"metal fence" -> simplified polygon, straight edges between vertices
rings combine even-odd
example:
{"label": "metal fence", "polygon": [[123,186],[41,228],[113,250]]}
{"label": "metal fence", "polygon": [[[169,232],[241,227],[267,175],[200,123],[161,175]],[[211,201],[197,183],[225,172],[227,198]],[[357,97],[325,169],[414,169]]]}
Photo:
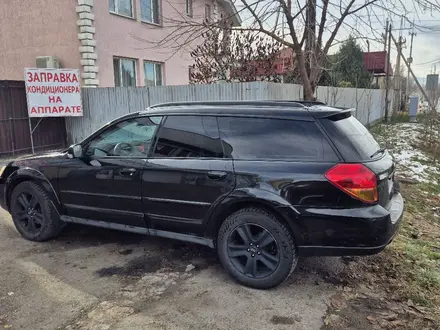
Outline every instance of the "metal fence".
{"label": "metal fence", "polygon": [[[32,149],[27,106],[25,87],[24,81],[0,81],[0,158],[5,158],[21,154],[31,153]],[[66,146],[65,122],[64,118],[46,118],[37,126],[39,119],[31,119],[32,127],[37,127],[33,133],[34,147],[36,151],[52,149],[57,149]]]}
{"label": "metal fence", "polygon": [[[297,100],[302,99],[302,86],[293,84],[282,84],[262,82],[253,82],[249,83],[233,83],[202,85],[168,86],[144,88],[107,88],[83,89],[82,93],[84,117],[66,118],[67,139],[69,143],[77,143],[106,123],[122,115],[146,109],[150,105],[167,102],[186,101],[250,100]],[[333,106],[348,107],[356,108],[355,116],[364,124],[369,124],[383,117],[385,106],[385,90],[376,90],[364,89],[327,87],[319,86],[317,92],[317,99]]]}

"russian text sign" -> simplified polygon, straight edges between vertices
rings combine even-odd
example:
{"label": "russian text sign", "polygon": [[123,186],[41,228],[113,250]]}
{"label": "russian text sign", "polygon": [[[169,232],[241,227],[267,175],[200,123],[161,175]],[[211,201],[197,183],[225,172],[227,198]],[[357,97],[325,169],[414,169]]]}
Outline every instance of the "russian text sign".
{"label": "russian text sign", "polygon": [[79,116],[83,116],[81,98],[80,75],[79,70],[75,69],[41,69],[27,68],[25,71],[25,78],[28,109],[29,117],[56,117]]}

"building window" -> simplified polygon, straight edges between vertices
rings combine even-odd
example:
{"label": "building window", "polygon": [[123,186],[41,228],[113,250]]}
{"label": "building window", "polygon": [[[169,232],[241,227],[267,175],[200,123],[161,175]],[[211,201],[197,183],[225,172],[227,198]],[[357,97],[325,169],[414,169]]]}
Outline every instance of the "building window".
{"label": "building window", "polygon": [[162,86],[163,84],[163,78],[162,80],[163,72],[163,64],[161,63],[157,63],[144,61],[144,76],[145,86]]}
{"label": "building window", "polygon": [[133,7],[132,0],[109,0],[109,4],[110,12],[125,16],[131,17],[135,16],[133,14]]}
{"label": "building window", "polygon": [[120,58],[114,58],[113,63],[114,69],[115,87],[136,87],[136,61],[132,59]]}
{"label": "building window", "polygon": [[159,0],[141,0],[141,20],[145,22],[156,24],[160,24],[160,7]]}
{"label": "building window", "polygon": [[211,21],[211,6],[207,4],[205,6],[205,18],[207,21]]}
{"label": "building window", "polygon": [[193,1],[191,0],[186,0],[186,12],[187,16],[192,17],[193,13],[192,15],[192,11]]}

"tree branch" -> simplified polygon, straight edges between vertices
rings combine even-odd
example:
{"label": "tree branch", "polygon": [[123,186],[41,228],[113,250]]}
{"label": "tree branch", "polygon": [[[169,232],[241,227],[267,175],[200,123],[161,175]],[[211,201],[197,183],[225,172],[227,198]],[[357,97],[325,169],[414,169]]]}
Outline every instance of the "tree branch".
{"label": "tree branch", "polygon": [[316,48],[317,51],[320,51],[322,46],[322,39],[325,25],[327,16],[327,12],[329,0],[323,0],[323,5],[322,10],[321,19],[318,31],[317,43]]}

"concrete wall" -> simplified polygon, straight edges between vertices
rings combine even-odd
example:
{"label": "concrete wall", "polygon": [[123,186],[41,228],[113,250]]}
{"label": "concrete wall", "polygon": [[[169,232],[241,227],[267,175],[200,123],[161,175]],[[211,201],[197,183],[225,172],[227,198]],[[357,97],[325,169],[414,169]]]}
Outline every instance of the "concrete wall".
{"label": "concrete wall", "polygon": [[0,80],[24,80],[24,67],[36,67],[36,56],[57,56],[61,61],[63,66],[69,68],[79,68],[80,62],[78,33],[76,23],[77,18],[75,10],[77,2],[73,0],[2,0],[0,6]]}
{"label": "concrete wall", "polygon": [[[150,105],[167,102],[188,101],[253,100],[298,100],[302,98],[302,85],[259,82],[251,82],[249,83],[236,83],[201,85],[169,86],[142,88],[109,88],[83,89],[83,109],[84,117],[66,118],[67,141],[71,144],[79,142],[108,122],[127,113],[145,110]],[[330,105],[351,108],[356,108],[354,115],[364,124],[372,123],[384,116],[385,99],[384,90],[372,90],[345,88],[318,87],[318,99]]]}

